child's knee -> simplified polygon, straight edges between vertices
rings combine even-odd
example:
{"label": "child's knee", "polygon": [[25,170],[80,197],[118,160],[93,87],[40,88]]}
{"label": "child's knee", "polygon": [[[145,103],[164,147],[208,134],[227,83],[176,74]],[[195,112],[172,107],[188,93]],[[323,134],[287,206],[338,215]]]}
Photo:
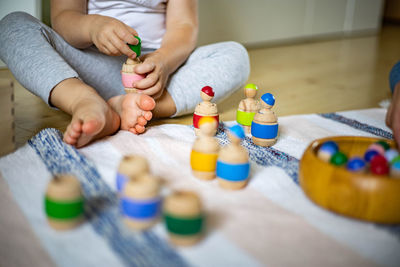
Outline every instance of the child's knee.
{"label": "child's knee", "polygon": [[224,50],[224,57],[228,57],[227,62],[231,66],[229,70],[239,80],[238,83],[243,84],[248,79],[250,72],[250,63],[248,54],[246,48],[242,44],[232,41],[221,43]]}
{"label": "child's knee", "polygon": [[14,12],[10,13],[3,18],[0,22],[0,27],[2,30],[7,28],[14,27],[21,25],[21,23],[24,23],[30,21],[34,21],[34,20],[38,21],[38,20],[29,14],[25,12],[17,11],[18,12]]}
{"label": "child's knee", "polygon": [[223,45],[224,49],[232,55],[240,60],[244,61],[242,60],[248,61],[248,54],[246,48],[241,44],[237,42],[233,41],[227,41],[229,42],[224,42]]}
{"label": "child's knee", "polygon": [[9,33],[13,33],[18,32],[23,31],[27,34],[27,28],[31,28],[33,27],[28,27],[35,24],[39,25],[40,21],[34,17],[27,13],[19,11],[15,12],[13,12],[7,15],[2,19],[0,21],[0,37],[3,42],[4,37],[5,38],[11,38],[12,34]]}

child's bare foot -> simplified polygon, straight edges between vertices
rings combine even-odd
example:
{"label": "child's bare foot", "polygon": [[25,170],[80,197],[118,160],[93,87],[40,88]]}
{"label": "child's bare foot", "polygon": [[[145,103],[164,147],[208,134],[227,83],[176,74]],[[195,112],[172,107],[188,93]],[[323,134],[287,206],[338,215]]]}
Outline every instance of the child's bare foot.
{"label": "child's bare foot", "polygon": [[103,100],[99,102],[94,99],[83,99],[76,104],[73,110],[72,119],[64,134],[64,142],[77,147],[81,147],[95,140],[114,133],[119,129],[120,123],[119,115],[109,106]]}
{"label": "child's bare foot", "polygon": [[121,121],[121,130],[127,130],[135,134],[139,134],[145,132],[145,126],[150,119],[152,118],[152,114],[151,110],[153,110],[155,106],[155,102],[153,98],[147,95],[135,93],[128,93],[130,94],[115,96],[108,100],[108,102],[113,109],[120,115]]}
{"label": "child's bare foot", "polygon": [[71,115],[72,119],[64,135],[64,141],[69,144],[73,145],[77,147],[81,147],[95,140],[114,133],[119,129],[120,123],[119,115],[101,98],[93,88],[87,85],[77,78],[71,78],[64,80],[54,87],[50,94],[49,101],[53,106],[57,107]]}

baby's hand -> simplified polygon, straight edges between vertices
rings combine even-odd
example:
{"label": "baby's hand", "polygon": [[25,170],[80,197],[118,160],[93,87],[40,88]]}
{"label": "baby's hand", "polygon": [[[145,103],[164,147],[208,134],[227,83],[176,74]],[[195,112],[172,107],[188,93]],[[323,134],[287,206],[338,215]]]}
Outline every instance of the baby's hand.
{"label": "baby's hand", "polygon": [[113,56],[119,56],[123,54],[133,59],[137,56],[128,46],[127,43],[135,45],[139,42],[133,35],[137,36],[137,32],[132,28],[128,26],[122,22],[116,19],[110,17],[102,16],[96,16],[96,18],[90,29],[90,37],[93,43],[102,53]]}
{"label": "baby's hand", "polygon": [[393,131],[393,135],[399,149],[400,149],[400,83],[398,83],[395,88],[393,94],[391,103],[386,115],[386,122],[387,126],[391,128]]}
{"label": "baby's hand", "polygon": [[162,94],[164,89],[170,73],[166,64],[165,57],[160,50],[148,54],[141,57],[143,63],[136,66],[134,71],[138,74],[148,75],[145,78],[137,82],[132,86],[135,88],[141,90],[142,93],[152,96],[155,99],[159,98]]}

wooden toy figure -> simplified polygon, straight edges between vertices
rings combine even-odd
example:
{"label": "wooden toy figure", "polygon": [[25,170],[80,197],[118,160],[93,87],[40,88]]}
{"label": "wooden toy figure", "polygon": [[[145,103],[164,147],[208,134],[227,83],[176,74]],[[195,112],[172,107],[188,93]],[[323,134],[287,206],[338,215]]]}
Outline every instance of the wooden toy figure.
{"label": "wooden toy figure", "polygon": [[130,227],[137,230],[143,230],[152,226],[157,220],[159,216],[161,207],[160,186],[159,180],[155,177],[149,174],[146,174],[130,179],[125,185],[120,198],[120,209],[124,218],[124,222]]}
{"label": "wooden toy figure", "polygon": [[196,106],[193,117],[193,123],[195,130],[196,135],[198,135],[199,127],[198,123],[201,117],[206,116],[214,117],[218,123],[219,121],[219,117],[218,113],[217,106],[216,104],[211,102],[212,98],[214,97],[214,93],[212,88],[210,86],[207,86],[203,87],[200,94],[203,101]]}
{"label": "wooden toy figure", "polygon": [[251,124],[256,113],[259,109],[259,103],[255,98],[258,88],[255,84],[247,84],[244,89],[246,98],[240,101],[238,109],[236,115],[236,121],[243,126],[246,132],[246,133],[250,133],[251,128]]}
{"label": "wooden toy figure", "polygon": [[125,185],[128,180],[139,176],[141,175],[150,173],[150,170],[148,162],[144,157],[136,155],[127,155],[129,156],[124,156],[119,166],[117,173],[116,180],[116,184],[117,190],[120,194],[121,193]]}
{"label": "wooden toy figure", "polygon": [[141,53],[141,39],[137,36],[133,36],[140,42],[136,45],[129,45],[130,48],[136,53],[137,57],[134,59],[128,58],[126,62],[123,64],[121,72],[122,80],[122,82],[125,88],[124,88],[126,93],[130,93],[138,91],[133,87],[134,83],[146,77],[144,76],[146,75],[138,74],[134,73],[134,69],[136,65],[141,63],[141,61],[139,57]]}
{"label": "wooden toy figure", "polygon": [[79,180],[75,176],[65,174],[56,176],[51,180],[47,188],[45,199],[45,210],[48,222],[51,227],[57,230],[65,230],[74,228],[83,222],[84,218],[83,214],[84,210],[84,201]]}
{"label": "wooden toy figure", "polygon": [[278,132],[278,126],[277,117],[271,109],[275,103],[275,99],[273,95],[269,93],[265,93],[261,98],[261,108],[255,115],[252,122],[251,127],[252,141],[257,145],[266,147],[273,145],[276,141],[277,136]]}
{"label": "wooden toy figure", "polygon": [[204,216],[202,211],[202,207],[200,199],[194,192],[179,191],[173,193],[165,199],[163,207],[163,213],[166,226],[171,242],[176,245],[185,246],[193,245],[201,239],[204,222]]}
{"label": "wooden toy figure", "polygon": [[221,149],[217,162],[216,173],[220,186],[227,189],[231,189],[235,190],[243,188],[246,185],[250,170],[249,158],[247,150],[241,146],[240,142],[245,136],[243,128],[239,125],[235,125],[229,129],[228,135],[232,143],[226,146]]}
{"label": "wooden toy figure", "polygon": [[213,137],[217,131],[217,127],[218,123],[214,117],[202,117],[199,121],[199,136],[194,143],[192,148],[191,155],[191,164],[193,175],[200,179],[206,180],[210,180],[215,178],[216,163],[218,158],[219,144],[217,140]]}

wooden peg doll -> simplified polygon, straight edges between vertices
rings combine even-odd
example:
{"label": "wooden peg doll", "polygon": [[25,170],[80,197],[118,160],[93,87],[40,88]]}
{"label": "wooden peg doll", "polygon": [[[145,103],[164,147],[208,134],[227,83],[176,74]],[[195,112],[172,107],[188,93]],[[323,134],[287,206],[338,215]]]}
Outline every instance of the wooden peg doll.
{"label": "wooden peg doll", "polygon": [[265,93],[261,98],[261,108],[255,115],[251,127],[252,141],[257,145],[267,147],[272,145],[276,142],[278,133],[278,124],[277,117],[271,109],[275,103],[275,99],[273,95],[269,93]]}
{"label": "wooden peg doll", "polygon": [[216,104],[211,102],[212,98],[214,97],[214,93],[213,89],[209,86],[204,86],[206,87],[203,87],[200,93],[201,97],[203,101],[196,106],[193,117],[193,123],[195,130],[196,135],[198,135],[199,127],[198,123],[201,117],[206,116],[214,117],[215,118],[217,122],[219,122],[219,118],[217,106]]}
{"label": "wooden peg doll", "polygon": [[218,158],[219,144],[217,140],[213,137],[217,131],[217,127],[218,123],[214,117],[202,117],[199,121],[199,136],[195,141],[192,148],[191,155],[191,163],[192,171],[193,175],[200,179],[206,180],[210,180],[215,178],[216,163]]}
{"label": "wooden peg doll", "polygon": [[128,180],[139,176],[141,175],[150,173],[150,170],[148,162],[144,157],[137,155],[126,155],[128,156],[124,156],[119,166],[117,173],[116,180],[116,184],[117,190],[120,194],[121,193],[125,185]]}
{"label": "wooden peg doll", "polygon": [[250,166],[248,153],[246,149],[241,146],[240,142],[246,136],[243,129],[240,125],[237,125],[230,127],[228,135],[230,139],[231,143],[222,148],[221,148],[217,162],[216,170],[216,174],[219,181],[220,186],[227,189],[231,189],[235,190],[243,188],[247,183],[248,178],[250,170]]}
{"label": "wooden peg doll", "polygon": [[52,179],[48,185],[45,197],[45,210],[48,222],[51,227],[57,230],[66,230],[74,228],[83,222],[84,218],[83,214],[84,210],[84,201],[79,180],[71,175],[65,174],[56,176]]}
{"label": "wooden peg doll", "polygon": [[126,93],[133,93],[138,91],[133,86],[134,83],[146,77],[145,76],[145,75],[140,74],[136,74],[134,71],[135,66],[141,63],[141,61],[139,57],[141,53],[141,39],[137,36],[133,36],[140,42],[136,45],[129,45],[130,48],[135,52],[137,57],[134,59],[128,58],[122,67],[121,74],[122,78],[122,82],[125,88],[124,88]]}
{"label": "wooden peg doll", "polygon": [[188,246],[197,243],[201,238],[204,225],[204,216],[200,199],[195,193],[184,191],[177,191],[167,197],[164,202],[163,207],[163,215],[167,230],[169,234],[170,240],[173,244],[181,246]]}
{"label": "wooden peg doll", "polygon": [[246,132],[246,133],[250,133],[251,128],[251,124],[256,113],[259,109],[260,108],[259,103],[255,98],[258,88],[255,84],[247,84],[244,89],[246,98],[240,101],[238,109],[236,115],[236,121],[243,126]]}
{"label": "wooden peg doll", "polygon": [[124,219],[125,224],[134,229],[139,230],[144,230],[149,228],[156,223],[160,214],[161,207],[160,186],[160,180],[149,174],[144,174],[129,180],[128,181],[123,189],[120,199],[120,209]]}

